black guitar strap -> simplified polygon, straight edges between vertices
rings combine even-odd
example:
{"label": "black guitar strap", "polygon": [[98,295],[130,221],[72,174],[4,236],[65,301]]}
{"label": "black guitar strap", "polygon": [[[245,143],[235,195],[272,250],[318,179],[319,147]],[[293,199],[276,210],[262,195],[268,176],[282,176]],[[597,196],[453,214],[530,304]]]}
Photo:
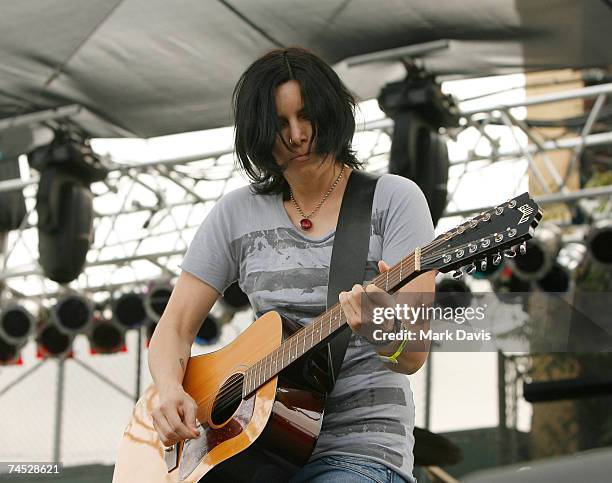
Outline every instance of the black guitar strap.
{"label": "black guitar strap", "polygon": [[[333,246],[328,281],[327,304],[328,309],[337,303],[340,291],[349,291],[354,284],[363,284],[370,239],[372,204],[378,176],[354,169],[349,177],[341,205]],[[327,384],[329,393],[335,384],[340,371],[352,331],[347,325],[327,343],[328,357],[328,373],[330,379]]]}

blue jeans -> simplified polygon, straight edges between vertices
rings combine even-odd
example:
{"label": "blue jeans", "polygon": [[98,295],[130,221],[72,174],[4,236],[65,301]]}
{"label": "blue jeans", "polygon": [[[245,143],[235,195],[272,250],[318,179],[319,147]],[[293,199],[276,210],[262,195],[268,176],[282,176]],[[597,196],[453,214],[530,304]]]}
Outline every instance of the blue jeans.
{"label": "blue jeans", "polygon": [[382,464],[369,460],[353,456],[341,455],[332,455],[318,458],[304,466],[300,471],[289,480],[289,483],[402,483],[408,483],[401,476]]}

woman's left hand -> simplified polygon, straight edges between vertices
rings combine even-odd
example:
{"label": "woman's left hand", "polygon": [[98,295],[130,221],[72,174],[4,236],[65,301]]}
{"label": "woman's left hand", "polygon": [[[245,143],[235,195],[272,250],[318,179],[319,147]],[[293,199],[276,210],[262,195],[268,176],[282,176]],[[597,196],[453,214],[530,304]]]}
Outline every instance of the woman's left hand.
{"label": "woman's left hand", "polygon": [[[392,340],[380,339],[380,334],[394,332],[401,330],[397,325],[397,319],[385,319],[380,323],[374,323],[372,316],[374,308],[395,307],[395,299],[388,293],[373,284],[368,284],[365,288],[359,284],[355,284],[350,292],[341,292],[338,297],[348,324],[355,333],[363,337],[376,346],[379,352],[387,352],[391,346],[395,347],[398,343]],[[382,260],[378,262],[379,273],[384,273],[391,268]],[[362,310],[362,303],[366,303],[365,310]]]}

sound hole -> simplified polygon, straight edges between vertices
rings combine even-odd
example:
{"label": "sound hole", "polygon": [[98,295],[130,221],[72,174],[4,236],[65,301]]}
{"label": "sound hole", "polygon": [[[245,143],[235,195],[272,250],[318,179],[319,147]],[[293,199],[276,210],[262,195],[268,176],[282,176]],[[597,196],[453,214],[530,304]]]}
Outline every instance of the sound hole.
{"label": "sound hole", "polygon": [[215,400],[211,414],[211,419],[212,423],[219,426],[229,420],[239,407],[242,401],[243,374],[233,374],[222,386]]}

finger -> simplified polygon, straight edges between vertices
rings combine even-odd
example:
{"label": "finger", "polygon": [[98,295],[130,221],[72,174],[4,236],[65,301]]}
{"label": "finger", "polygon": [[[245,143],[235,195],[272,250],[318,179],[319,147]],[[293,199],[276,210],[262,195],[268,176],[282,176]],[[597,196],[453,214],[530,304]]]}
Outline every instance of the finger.
{"label": "finger", "polygon": [[157,428],[158,434],[160,434],[160,440],[164,446],[170,446],[177,442],[181,439],[179,435],[174,431],[163,414],[160,414],[155,421]]}
{"label": "finger", "polygon": [[361,313],[361,304],[362,300],[361,299],[365,292],[363,287],[357,283],[348,294],[347,302],[350,306],[357,318],[360,319]]}
{"label": "finger", "polygon": [[194,402],[187,400],[183,404],[183,419],[184,423],[188,426],[194,435],[194,437],[198,437],[199,435],[198,425],[196,421],[196,411],[197,407]]}
{"label": "finger", "polygon": [[345,292],[340,292],[339,297],[341,307],[343,311],[348,323],[354,319],[355,313],[354,309],[349,301],[350,297],[349,293]]}
{"label": "finger", "polygon": [[369,283],[365,288],[365,292],[368,293],[380,293],[384,292],[384,290],[380,288],[373,283]]}
{"label": "finger", "polygon": [[378,263],[379,272],[382,273],[383,273],[389,270],[390,268],[390,267],[387,263],[382,260],[381,259]]}
{"label": "finger", "polygon": [[170,411],[164,415],[171,428],[179,437],[179,439],[189,439],[194,437],[191,429],[185,424],[184,424],[179,416],[178,410]]}

